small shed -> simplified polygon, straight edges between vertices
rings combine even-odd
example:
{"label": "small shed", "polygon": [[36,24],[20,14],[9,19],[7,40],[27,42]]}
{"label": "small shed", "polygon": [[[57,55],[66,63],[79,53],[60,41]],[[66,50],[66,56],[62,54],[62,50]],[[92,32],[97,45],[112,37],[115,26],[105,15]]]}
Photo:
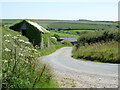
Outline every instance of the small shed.
{"label": "small shed", "polygon": [[29,41],[33,43],[33,45],[38,45],[41,47],[39,48],[50,47],[50,32],[48,31],[44,28],[35,22],[34,21],[26,20],[22,20],[22,21],[15,24],[11,26],[10,25],[10,29],[14,29],[13,30],[23,33],[21,34],[25,36],[29,39]]}

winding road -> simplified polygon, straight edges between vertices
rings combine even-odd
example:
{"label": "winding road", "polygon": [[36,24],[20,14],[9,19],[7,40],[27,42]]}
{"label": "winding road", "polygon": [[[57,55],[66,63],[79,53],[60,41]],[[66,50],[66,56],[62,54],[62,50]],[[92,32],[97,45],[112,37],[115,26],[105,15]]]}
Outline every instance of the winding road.
{"label": "winding road", "polygon": [[60,87],[69,87],[90,88],[117,88],[118,86],[118,64],[99,63],[93,62],[89,62],[73,59],[71,56],[72,47],[64,47],[51,54],[46,56],[42,56],[41,59],[43,62],[44,63],[48,65],[52,68],[54,75],[55,73],[55,78],[58,82],[60,85]]}

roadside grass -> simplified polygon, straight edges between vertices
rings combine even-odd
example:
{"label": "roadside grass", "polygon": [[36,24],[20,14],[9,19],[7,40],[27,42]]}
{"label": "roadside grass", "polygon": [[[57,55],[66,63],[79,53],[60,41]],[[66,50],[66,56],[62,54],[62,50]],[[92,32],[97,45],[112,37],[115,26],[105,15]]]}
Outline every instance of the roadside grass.
{"label": "roadside grass", "polygon": [[49,49],[48,47],[40,50],[39,49],[41,56],[48,55],[54,52],[58,49],[64,46],[60,45],[57,45],[59,46],[52,45]]}
{"label": "roadside grass", "polygon": [[113,40],[113,41],[99,43],[101,42],[98,43],[90,44],[91,45],[85,44],[85,46],[80,46],[77,50],[74,46],[74,48],[72,52],[72,54],[73,58],[77,59],[81,59],[85,60],[83,59],[87,60],[97,62],[114,63],[120,63],[120,60],[118,58],[118,42]]}
{"label": "roadside grass", "polygon": [[58,86],[55,80],[53,80],[53,76],[49,67],[44,64],[41,63],[39,59],[40,55],[41,57],[39,50],[35,49],[33,46],[26,37],[22,36],[19,32],[14,32],[16,31],[11,30],[7,27],[3,28],[2,29],[3,34],[2,39],[2,88],[57,88]]}
{"label": "roadside grass", "polygon": [[41,56],[48,55],[54,52],[58,49],[62,48],[63,47],[69,47],[73,45],[69,42],[64,40],[62,43],[58,42],[54,39],[51,38],[51,46],[46,48],[42,49],[39,50],[41,55]]}

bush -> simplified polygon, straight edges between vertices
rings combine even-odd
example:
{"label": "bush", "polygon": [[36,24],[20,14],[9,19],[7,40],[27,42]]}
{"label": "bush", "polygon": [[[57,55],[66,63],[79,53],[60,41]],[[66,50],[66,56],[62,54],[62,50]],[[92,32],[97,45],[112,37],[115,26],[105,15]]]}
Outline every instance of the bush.
{"label": "bush", "polygon": [[105,30],[103,31],[89,32],[85,34],[83,34],[78,38],[76,46],[78,49],[80,45],[81,47],[83,45],[84,47],[85,43],[92,44],[93,43],[105,41],[105,42],[114,40],[117,41],[118,41],[120,37],[120,32],[119,34],[118,30],[106,30],[108,31]]}
{"label": "bush", "polygon": [[64,39],[61,43],[65,45],[66,46],[72,46],[72,45],[69,41],[65,40]]}
{"label": "bush", "polygon": [[54,37],[57,38],[58,41],[60,38],[61,37],[57,34],[54,34]]}

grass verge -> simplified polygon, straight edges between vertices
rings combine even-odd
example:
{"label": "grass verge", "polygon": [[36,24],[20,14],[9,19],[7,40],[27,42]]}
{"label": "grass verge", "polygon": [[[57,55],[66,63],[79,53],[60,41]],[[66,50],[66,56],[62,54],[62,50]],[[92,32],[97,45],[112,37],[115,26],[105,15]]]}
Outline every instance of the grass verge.
{"label": "grass verge", "polygon": [[97,62],[113,63],[120,63],[120,60],[118,58],[118,42],[113,40],[113,41],[106,42],[100,43],[95,43],[90,45],[86,44],[85,46],[80,46],[78,49],[74,48],[72,52],[72,54],[73,58],[78,59],[83,59],[92,61]]}
{"label": "grass verge", "polygon": [[6,27],[2,29],[3,34],[2,43],[2,88],[57,88],[58,86],[58,85],[54,79],[53,81],[53,76],[49,67],[44,64],[41,63],[39,59],[40,55],[41,57],[39,50],[35,49],[33,46],[26,37],[22,36],[19,32],[14,32],[16,31],[11,30],[7,27]]}

